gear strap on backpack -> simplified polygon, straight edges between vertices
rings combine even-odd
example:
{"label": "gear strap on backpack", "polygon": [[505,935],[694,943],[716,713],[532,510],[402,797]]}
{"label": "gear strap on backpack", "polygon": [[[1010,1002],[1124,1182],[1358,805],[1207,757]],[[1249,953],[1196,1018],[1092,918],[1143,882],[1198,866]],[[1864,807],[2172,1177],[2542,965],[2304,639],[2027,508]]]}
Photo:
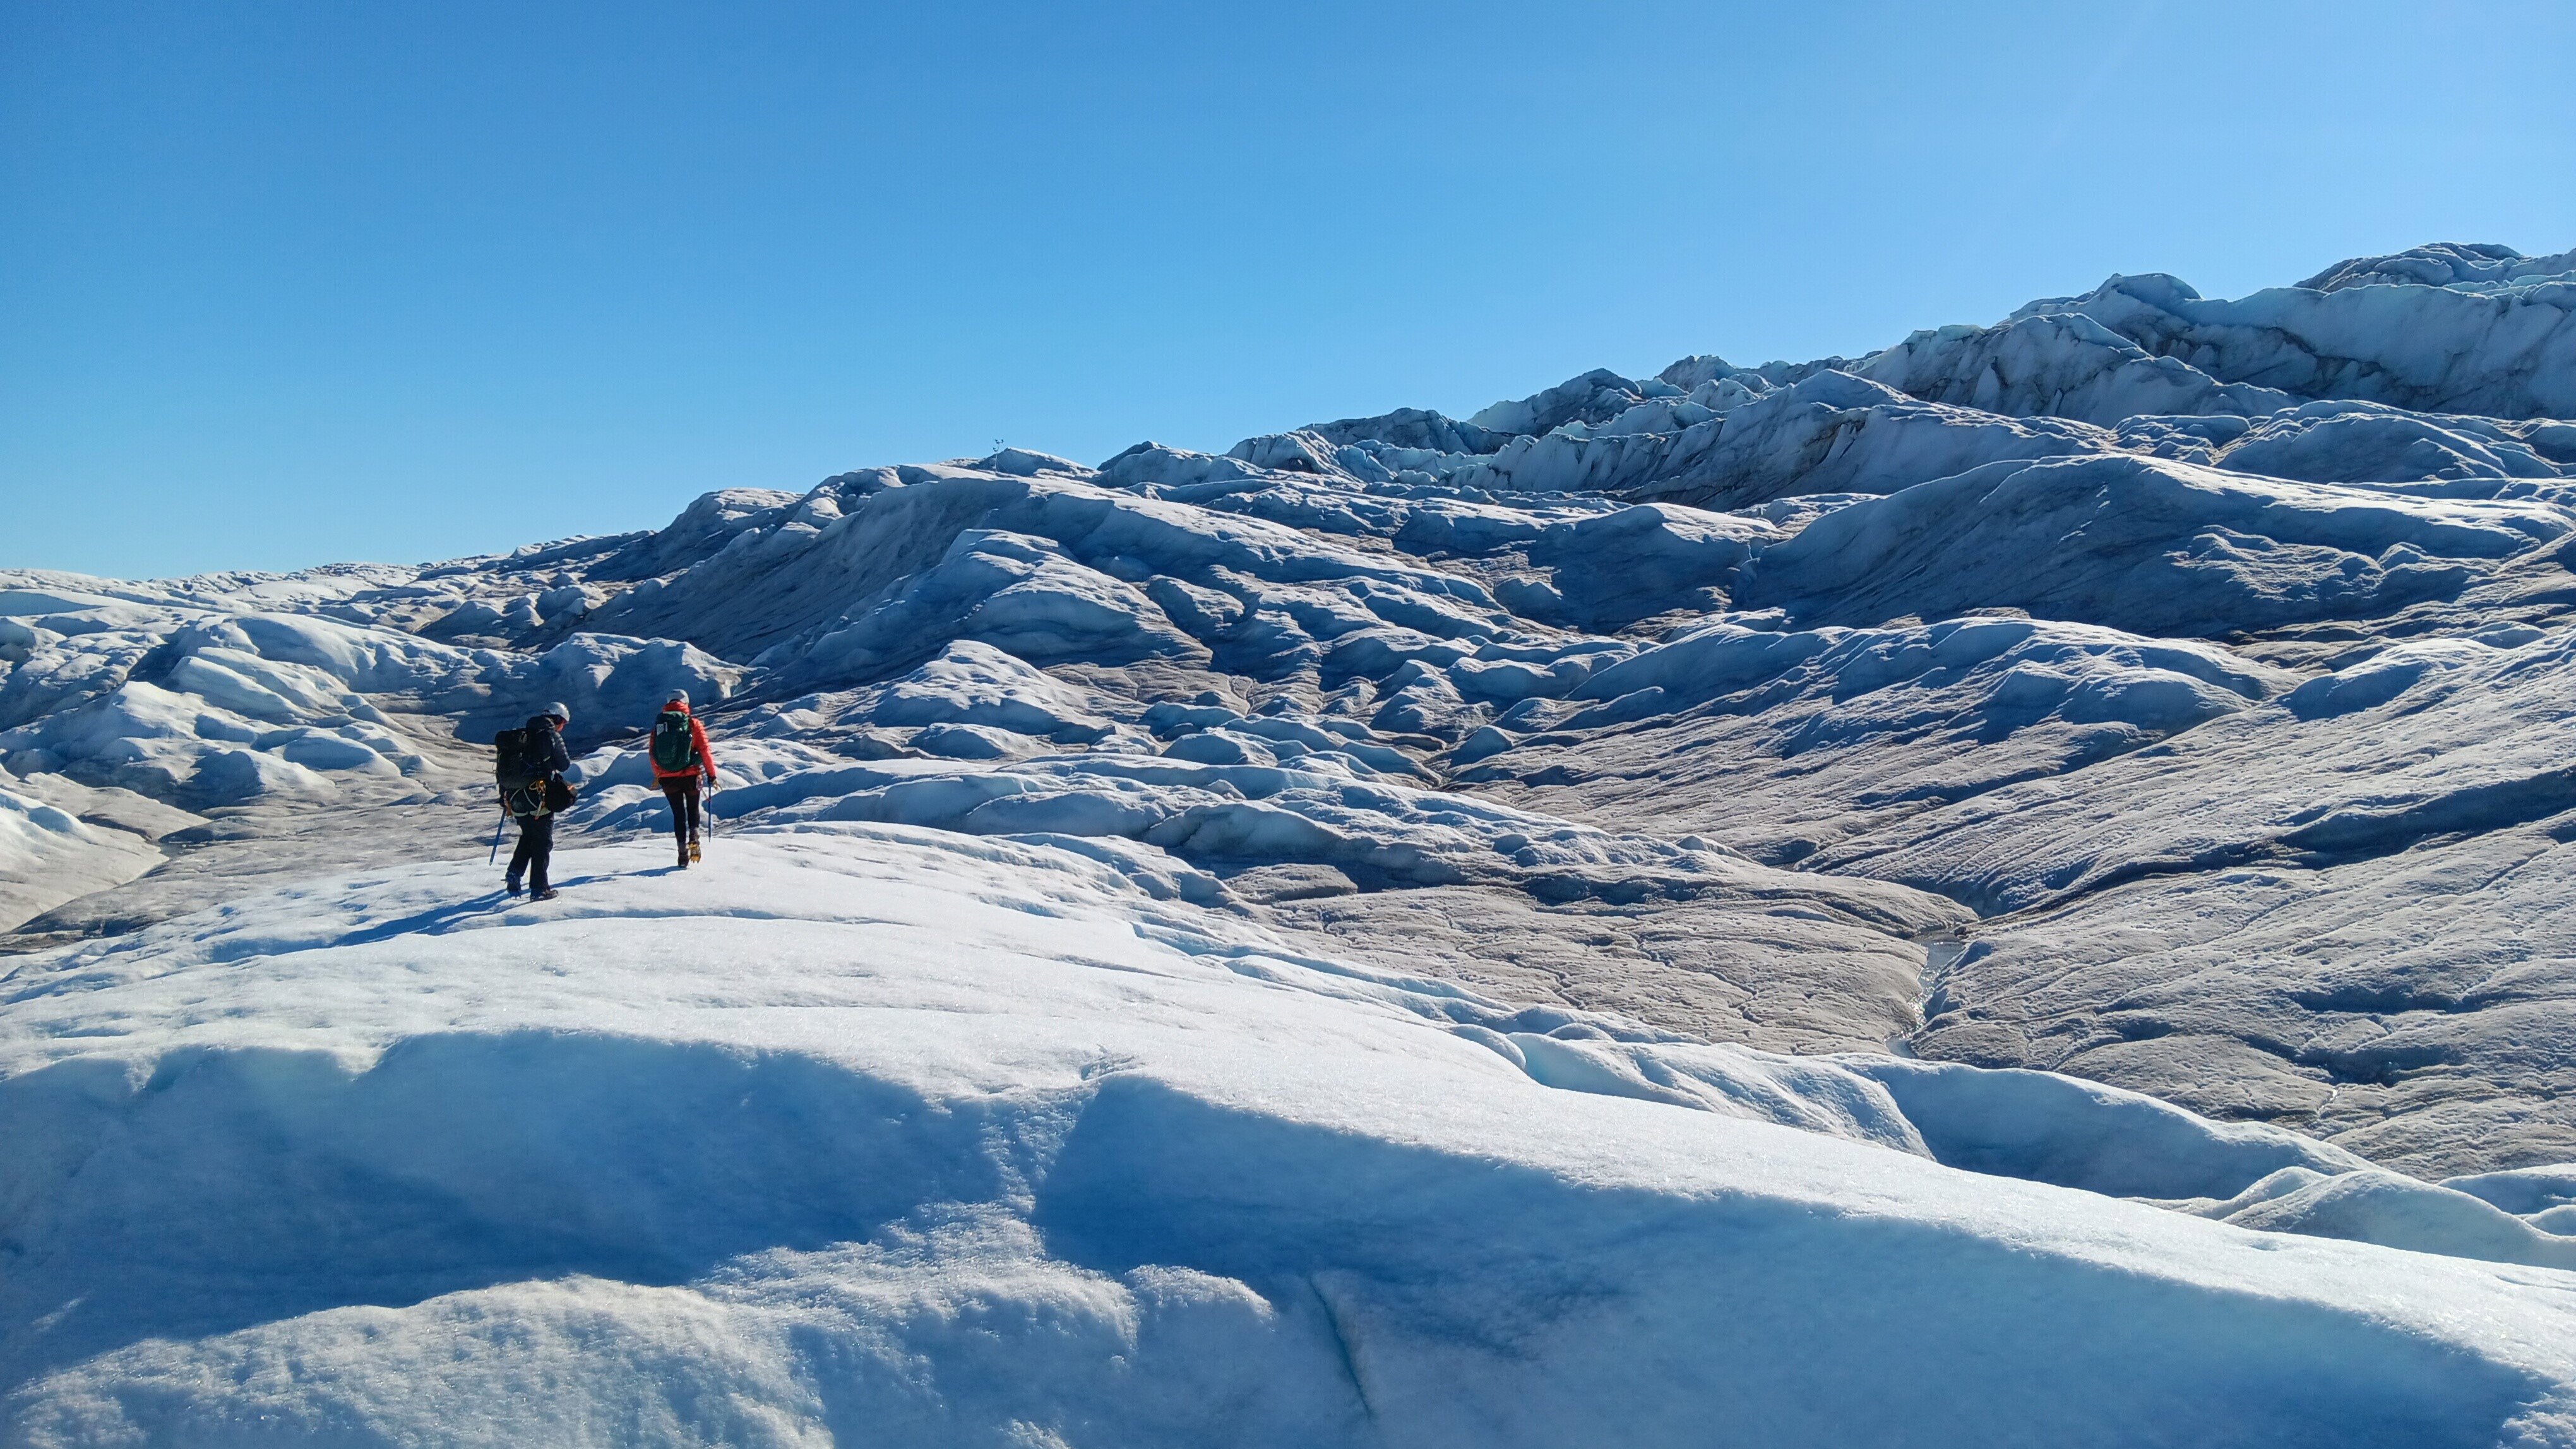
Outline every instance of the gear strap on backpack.
{"label": "gear strap on backpack", "polygon": [[573,792],[553,773],[550,757],[542,753],[530,729],[507,729],[495,734],[495,782],[501,793],[504,807],[512,816],[529,816],[564,809],[573,802]]}

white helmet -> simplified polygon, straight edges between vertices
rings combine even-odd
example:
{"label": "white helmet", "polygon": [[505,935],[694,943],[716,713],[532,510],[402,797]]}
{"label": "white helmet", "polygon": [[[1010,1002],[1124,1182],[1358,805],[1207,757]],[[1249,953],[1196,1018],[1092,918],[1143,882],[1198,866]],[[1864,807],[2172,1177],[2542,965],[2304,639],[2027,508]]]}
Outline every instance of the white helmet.
{"label": "white helmet", "polygon": [[677,704],[685,706],[691,702],[688,693],[684,688],[673,688],[666,697],[666,704]]}
{"label": "white helmet", "polygon": [[545,708],[544,713],[556,719],[560,725],[568,725],[570,718],[570,712],[567,705],[559,701],[550,704]]}

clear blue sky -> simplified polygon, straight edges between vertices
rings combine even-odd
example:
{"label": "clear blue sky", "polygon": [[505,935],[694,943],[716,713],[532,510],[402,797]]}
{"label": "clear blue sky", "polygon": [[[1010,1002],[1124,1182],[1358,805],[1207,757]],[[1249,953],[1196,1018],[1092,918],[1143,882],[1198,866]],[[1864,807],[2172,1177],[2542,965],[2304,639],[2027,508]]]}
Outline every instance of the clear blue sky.
{"label": "clear blue sky", "polygon": [[800,488],[851,466],[984,453],[997,438],[1094,462],[1141,438],[1219,450],[1243,435],[1409,404],[1463,413],[1599,365],[1637,374],[1700,350],[1746,361],[1870,350],[1919,325],[1992,320],[2029,297],[2082,290],[2115,271],[2170,271],[2215,295],[2295,280],[2339,258],[2450,238],[2554,252],[2576,241],[2576,7],[2562,3],[1565,5],[557,5],[0,0],[0,564],[140,574],[456,556],[560,535],[654,526],[713,486]]}

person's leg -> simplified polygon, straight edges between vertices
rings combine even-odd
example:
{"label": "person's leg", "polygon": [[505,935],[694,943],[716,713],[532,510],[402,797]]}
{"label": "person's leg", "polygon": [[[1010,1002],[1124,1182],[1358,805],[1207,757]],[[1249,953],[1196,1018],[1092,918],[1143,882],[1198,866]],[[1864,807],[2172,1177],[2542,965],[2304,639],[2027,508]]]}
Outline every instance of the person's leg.
{"label": "person's leg", "polygon": [[507,886],[514,893],[520,888],[528,870],[533,851],[533,847],[530,833],[532,817],[514,815],[513,820],[518,830],[518,838],[506,875]]}
{"label": "person's leg", "polygon": [[526,819],[525,842],[530,854],[529,888],[532,894],[543,895],[550,889],[549,872],[554,820],[552,813],[542,813]]}
{"label": "person's leg", "polygon": [[689,830],[688,826],[689,804],[683,787],[688,783],[688,777],[665,777],[659,782],[671,814],[677,863],[684,869],[688,862]]}
{"label": "person's leg", "polygon": [[702,837],[702,822],[701,789],[699,777],[691,774],[684,781],[688,826],[688,838],[693,844]]}

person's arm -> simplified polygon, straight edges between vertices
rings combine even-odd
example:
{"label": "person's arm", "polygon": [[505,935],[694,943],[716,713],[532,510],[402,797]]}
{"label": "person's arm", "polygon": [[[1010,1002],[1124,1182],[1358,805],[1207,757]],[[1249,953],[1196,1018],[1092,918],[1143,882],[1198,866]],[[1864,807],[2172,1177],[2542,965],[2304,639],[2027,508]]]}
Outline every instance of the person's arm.
{"label": "person's arm", "polygon": [[701,773],[708,787],[713,788],[716,778],[712,755],[707,736],[700,722],[692,715],[691,726],[696,752],[701,765]]}
{"label": "person's arm", "polygon": [[549,731],[548,736],[551,746],[551,767],[553,772],[559,774],[570,769],[572,764],[571,757],[559,731]]}

